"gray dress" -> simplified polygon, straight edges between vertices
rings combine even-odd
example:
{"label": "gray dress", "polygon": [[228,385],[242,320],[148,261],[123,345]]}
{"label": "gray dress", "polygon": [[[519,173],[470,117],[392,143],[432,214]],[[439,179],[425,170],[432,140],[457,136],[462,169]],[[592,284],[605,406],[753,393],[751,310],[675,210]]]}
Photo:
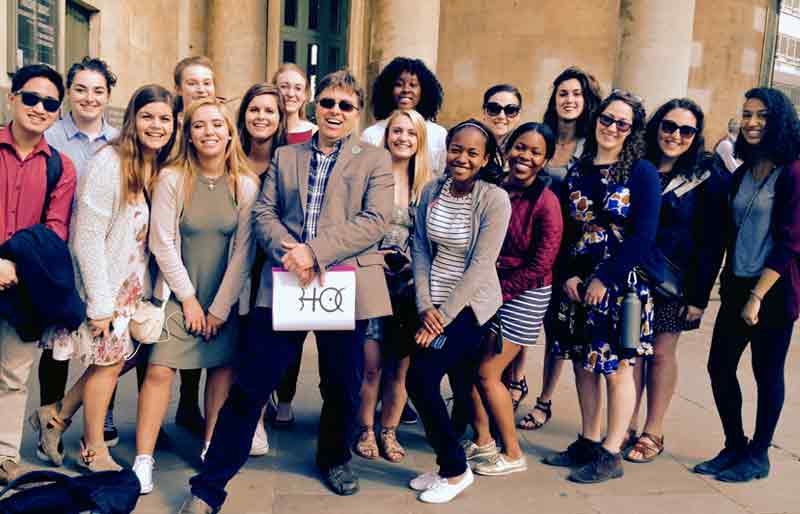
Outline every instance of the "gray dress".
{"label": "gray dress", "polygon": [[[211,305],[221,283],[227,267],[229,246],[237,228],[237,211],[233,197],[223,181],[219,181],[212,187],[200,177],[194,184],[191,195],[184,208],[180,222],[182,260],[196,291],[196,296],[204,311]],[[236,350],[239,335],[238,316],[232,314],[222,326],[216,337],[206,341],[201,337],[186,333],[181,303],[172,295],[166,307],[166,321],[162,341],[153,346],[149,363],[180,369],[212,368],[231,364]]]}

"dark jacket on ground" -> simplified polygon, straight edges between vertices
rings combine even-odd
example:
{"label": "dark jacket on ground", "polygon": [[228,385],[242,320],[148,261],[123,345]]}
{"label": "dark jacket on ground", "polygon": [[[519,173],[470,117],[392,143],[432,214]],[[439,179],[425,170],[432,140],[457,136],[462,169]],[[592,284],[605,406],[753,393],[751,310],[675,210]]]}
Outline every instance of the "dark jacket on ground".
{"label": "dark jacket on ground", "polygon": [[[795,320],[800,312],[800,159],[780,167],[780,176],[776,179],[774,205],[772,213],[772,232],[774,246],[764,266],[777,272],[781,277],[771,290],[782,291],[784,295],[784,300],[786,319]],[[743,164],[735,171],[729,194],[726,212],[726,243],[728,255],[723,272],[723,290],[725,277],[732,275],[732,256],[735,246],[738,231],[733,219],[733,201],[738,191],[745,173],[749,172],[749,166]]]}
{"label": "dark jacket on ground", "polygon": [[[730,180],[730,173],[710,156],[693,173],[701,177],[707,170],[711,175],[695,188],[679,196],[673,191],[663,195],[655,250],[647,270],[654,279],[660,280],[663,276],[664,257],[682,271],[687,304],[705,309],[712,289],[721,265],[724,252],[724,236],[720,227],[724,226]],[[670,174],[674,178],[680,171]]]}
{"label": "dark jacket on ground", "polygon": [[56,233],[43,225],[38,224],[29,228],[18,231],[0,247],[0,258],[15,262],[19,284],[0,292],[0,317],[7,320],[17,331],[23,341],[37,341],[45,329],[51,326],[63,327],[74,331],[86,318],[85,305],[76,291],[72,261],[67,245]]}

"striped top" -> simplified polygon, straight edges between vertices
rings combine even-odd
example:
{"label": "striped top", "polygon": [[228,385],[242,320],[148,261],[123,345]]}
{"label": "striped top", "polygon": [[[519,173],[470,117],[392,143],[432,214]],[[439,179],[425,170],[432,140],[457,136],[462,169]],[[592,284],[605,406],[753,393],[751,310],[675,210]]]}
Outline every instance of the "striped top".
{"label": "striped top", "polygon": [[436,245],[436,254],[431,265],[430,291],[432,303],[437,306],[445,303],[463,275],[466,267],[465,257],[469,247],[471,237],[472,209],[472,193],[462,197],[455,197],[450,193],[451,178],[445,183],[438,198],[434,202],[427,220],[427,230],[430,241]]}

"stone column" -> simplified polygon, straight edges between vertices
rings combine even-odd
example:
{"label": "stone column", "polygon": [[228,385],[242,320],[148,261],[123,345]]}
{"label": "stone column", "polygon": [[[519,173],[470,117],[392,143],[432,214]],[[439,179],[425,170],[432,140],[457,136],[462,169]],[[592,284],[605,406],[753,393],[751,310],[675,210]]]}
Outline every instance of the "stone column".
{"label": "stone column", "polygon": [[616,86],[628,90],[644,99],[648,115],[662,103],[670,98],[685,96],[687,92],[691,55],[695,5],[695,0],[622,0],[620,10],[622,33],[619,58],[617,68]]}
{"label": "stone column", "polygon": [[266,80],[267,42],[267,0],[208,0],[208,56],[214,64],[217,95],[231,99],[242,96],[248,87],[254,83]]}
{"label": "stone column", "polygon": [[370,61],[370,68],[379,70],[394,58],[400,56],[418,58],[424,61],[432,71],[436,71],[438,49],[440,4],[440,0],[375,0],[372,5],[372,41]]}

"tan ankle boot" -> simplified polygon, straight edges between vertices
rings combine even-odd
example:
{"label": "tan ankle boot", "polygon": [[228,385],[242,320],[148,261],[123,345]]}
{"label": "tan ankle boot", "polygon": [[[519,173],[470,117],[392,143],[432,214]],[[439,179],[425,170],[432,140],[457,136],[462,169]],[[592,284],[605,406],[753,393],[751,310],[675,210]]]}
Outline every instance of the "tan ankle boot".
{"label": "tan ankle boot", "polygon": [[58,416],[60,408],[60,402],[54,404],[46,405],[39,407],[33,412],[29,418],[29,422],[32,427],[38,434],[37,456],[42,460],[46,462],[51,462],[57,466],[63,465],[64,451],[62,441],[62,435],[70,425],[71,420],[67,419],[62,419]]}
{"label": "tan ankle boot", "polygon": [[87,446],[84,440],[81,438],[80,457],[77,463],[93,472],[106,471],[119,471],[124,469],[113,460],[107,447],[102,443],[96,446]]}

